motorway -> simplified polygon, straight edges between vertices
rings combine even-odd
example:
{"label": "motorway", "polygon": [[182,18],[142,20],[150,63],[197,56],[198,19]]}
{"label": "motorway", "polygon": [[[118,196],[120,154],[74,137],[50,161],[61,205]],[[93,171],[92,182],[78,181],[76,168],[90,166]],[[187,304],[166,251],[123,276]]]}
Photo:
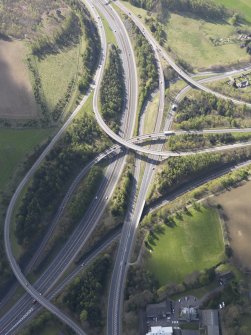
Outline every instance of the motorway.
{"label": "motorway", "polygon": [[[76,178],[75,180],[66,194],[66,195],[58,211],[51,227],[49,230],[49,234],[46,234],[46,236],[52,234],[54,228],[56,223],[59,219],[62,213],[66,203],[70,200],[69,199],[73,193],[76,186],[83,177],[90,169],[93,165],[100,161],[108,155],[112,153],[117,152],[121,149],[118,145],[114,145],[114,146],[102,153],[98,156],[86,166]],[[232,129],[224,129],[222,130],[207,130],[191,132],[190,133],[201,134],[202,133],[216,133],[221,132],[219,133],[233,131]],[[165,133],[157,133],[155,134],[151,134],[151,137],[156,138],[162,138],[166,137]],[[138,139],[144,140],[149,138],[149,135],[142,135],[142,136],[134,138],[133,141],[138,141]],[[248,129],[235,129],[234,131],[239,132],[248,132],[250,131],[249,127]],[[179,134],[188,133],[190,132],[186,132],[180,131],[176,133]],[[42,251],[41,249],[41,245],[39,249],[39,253],[40,255]],[[34,258],[33,257],[32,262],[34,262]],[[221,150],[222,148],[218,149]],[[228,145],[227,148],[229,148]]]}
{"label": "motorway", "polygon": [[[48,241],[59,221],[61,217],[65,207],[74,193],[77,186],[84,177],[91,169],[93,166],[111,154],[115,155],[121,153],[122,148],[118,144],[113,146],[97,156],[97,157],[87,164],[75,179],[68,190],[58,209],[54,218],[40,245],[39,246],[28,264],[25,269],[25,274],[29,273],[34,265],[38,263],[41,256]],[[138,142],[148,141],[150,137],[151,141],[161,139],[167,139],[170,134],[176,135],[193,134],[195,135],[202,134],[243,133],[251,133],[251,128],[240,128],[238,129],[207,129],[196,131],[173,131],[169,133],[164,132],[148,134],[141,135],[133,138],[129,141],[140,143]],[[3,307],[4,302],[3,300],[2,305]],[[163,109],[163,103],[161,107]],[[6,299],[10,297],[6,297]],[[160,120],[160,118],[157,119]]]}
{"label": "motorway", "polygon": [[[118,170],[119,162],[113,163],[109,166],[107,174],[107,183],[103,183],[103,190],[102,187],[99,191],[99,195],[104,193],[104,196],[99,199],[102,204],[98,209],[105,207],[107,202],[104,197],[110,196],[115,186],[119,173],[115,176],[113,171],[122,171],[123,163],[123,159],[121,159],[120,166]],[[82,106],[79,106],[77,110],[73,113],[71,117],[64,126],[56,136],[50,144],[39,158],[32,168],[28,173],[24,179],[15,193],[12,199],[15,202],[19,194],[26,183],[31,177],[36,169],[38,167],[42,160],[52,147],[71,121],[76,114]],[[143,179],[142,186],[139,193],[139,197],[142,201],[139,201],[139,205],[136,204],[134,214],[135,212],[136,218],[134,215],[130,220],[131,222],[136,220],[137,221],[140,219],[139,213],[142,212],[144,204],[144,198],[146,193],[147,187],[150,183],[153,174],[152,170],[153,166],[150,162],[147,166]],[[26,290],[38,301],[45,307],[52,308],[52,310],[57,316],[61,317],[65,321],[67,320],[64,315],[60,314],[61,312],[53,309],[54,308],[53,304],[52,307],[43,296],[40,296],[39,292],[33,289],[30,285],[26,286],[27,280],[17,271],[21,270],[15,268],[15,264],[12,263],[12,265],[15,269],[15,274],[19,276],[19,278],[24,285],[23,285]],[[94,110],[98,110],[97,100],[98,94],[98,89],[101,81],[103,69],[104,68],[105,52],[103,51],[102,65],[99,71],[98,69],[96,80],[97,82],[95,90]],[[137,92],[137,87],[136,89],[129,85],[128,93],[130,98],[128,100],[130,104],[133,100],[133,98],[138,96],[134,93]],[[48,286],[48,282],[50,282],[52,287],[56,282],[60,276],[59,273],[55,281],[51,282],[51,277],[47,277],[46,284],[43,288],[45,293],[43,294],[49,294]],[[28,313],[29,313],[27,317],[30,316],[29,309],[27,312],[27,307],[22,306],[23,310],[18,314],[19,320],[24,321],[23,317]],[[129,120],[130,118],[125,119],[124,123],[126,123],[128,129],[132,130],[135,120],[136,119],[132,118],[133,122]],[[156,155],[156,151],[151,150],[149,151],[142,151],[142,147],[135,146],[131,148],[137,151],[143,152]],[[132,59],[133,52],[128,53],[131,47],[128,48],[127,43],[122,42],[126,49],[125,53],[128,54],[128,58]],[[81,330],[79,330],[75,324],[72,324],[72,320],[68,320],[70,326],[78,333],[85,333]],[[117,27],[117,31],[121,31],[121,36],[123,36],[123,24],[118,26],[116,19],[113,24]],[[132,115],[136,110],[136,98],[135,98],[133,107],[128,106],[128,111],[130,111]],[[136,73],[135,68],[133,70],[129,61],[128,64],[128,68],[132,69],[129,76],[130,78]],[[89,236],[90,231],[87,222],[86,227],[89,229],[84,230],[84,234]],[[75,250],[75,255],[72,251],[72,257],[68,259],[69,265],[76,254],[76,248]],[[128,130],[124,131],[126,138],[130,138],[131,136]],[[7,228],[5,231],[5,240],[8,239],[8,234],[9,232]],[[66,263],[63,265],[61,263],[60,267],[63,267],[58,270],[59,272],[64,268],[65,270]],[[127,240],[133,239],[132,234],[133,233],[129,233]],[[93,208],[95,207],[97,212],[97,205],[94,200],[94,204],[92,210],[92,211],[96,210]],[[60,256],[65,255],[66,250],[69,250],[69,245],[64,249],[64,253]],[[98,221],[98,216],[96,213],[96,219],[94,219],[94,223]],[[159,131],[159,126],[160,125],[156,124],[156,131]],[[10,216],[12,211],[13,207],[9,206],[10,210]],[[10,244],[6,243],[6,248],[10,248]],[[95,5],[101,4],[100,2],[96,0]],[[158,117],[158,123],[161,123],[161,119],[162,118]],[[80,103],[83,105],[87,97]],[[127,251],[127,259],[131,253]],[[11,329],[11,333],[14,329],[12,328],[9,328],[9,334]],[[6,217],[6,221],[10,220],[10,217]],[[107,192],[105,192],[107,185],[111,186],[107,188]],[[169,157],[170,153],[169,151],[166,157]],[[137,83],[137,81],[130,80],[132,82]],[[24,313],[23,316],[20,318],[21,313]],[[110,20],[111,22],[111,17],[108,20],[111,25]],[[114,12],[110,15],[110,16],[114,16]],[[182,153],[176,153],[176,155],[180,155]],[[71,240],[71,243],[76,242],[73,240]],[[11,258],[11,255],[8,255],[9,259]],[[100,28],[103,33],[104,29]],[[40,283],[35,286],[39,287]],[[159,155],[160,151],[158,151],[157,155]],[[102,40],[105,38],[106,37],[102,37]],[[102,7],[101,10],[105,10]],[[119,47],[123,50],[123,47]],[[82,246],[84,242],[82,242],[81,246]],[[52,269],[48,270],[52,272]],[[42,277],[46,279],[46,276]],[[25,308],[26,308],[25,314],[24,312]],[[125,144],[118,142],[123,145]],[[192,154],[190,153],[184,153],[187,154]],[[124,55],[124,52],[121,53]],[[110,185],[108,182],[109,179]],[[129,74],[129,70],[127,71]],[[130,96],[131,91],[131,98]],[[9,214],[9,208],[8,211]],[[129,44],[130,46],[130,41]],[[228,148],[229,150],[229,145]],[[218,149],[221,150],[223,149]],[[89,219],[91,222],[90,218]],[[137,222],[136,224],[137,227]],[[133,229],[134,231],[134,226]],[[13,314],[13,309],[12,312]],[[1,325],[2,327],[2,322]],[[101,35],[102,36],[102,32]]]}
{"label": "motorway", "polygon": [[[111,280],[108,300],[107,317],[107,329],[106,333],[110,335],[121,333],[121,319],[123,308],[123,302],[125,282],[134,240],[136,232],[145,204],[145,199],[149,185],[150,186],[153,175],[153,170],[156,162],[148,158],[148,159],[144,168],[144,173],[138,192],[134,192],[133,197],[128,205],[128,209],[122,230]],[[159,133],[164,113],[164,105],[165,95],[164,76],[163,71],[158,53],[152,44],[152,47],[155,52],[159,77],[159,86],[160,94],[157,119],[155,125],[155,131]],[[140,168],[140,162],[137,158],[136,167]],[[112,11],[114,7],[107,5],[107,8]],[[160,151],[162,145],[158,145],[157,150]]]}
{"label": "motorway", "polygon": [[[107,238],[103,240],[103,242],[98,245],[93,247],[93,251],[89,253],[73,271],[58,285],[49,293],[47,297],[50,300],[57,296],[76,276],[87,268],[94,259],[112,243],[117,240],[120,234],[120,230],[117,230]],[[166,204],[180,196],[213,179],[217,178],[226,174],[230,172],[244,167],[251,164],[251,159],[250,161],[226,168],[211,174],[205,178],[202,178],[199,180],[194,181],[184,186],[177,191],[169,195],[166,199],[159,202],[152,208],[148,209],[151,212]],[[29,308],[30,314],[27,314],[27,321],[36,315],[42,308],[38,305],[34,305]]]}

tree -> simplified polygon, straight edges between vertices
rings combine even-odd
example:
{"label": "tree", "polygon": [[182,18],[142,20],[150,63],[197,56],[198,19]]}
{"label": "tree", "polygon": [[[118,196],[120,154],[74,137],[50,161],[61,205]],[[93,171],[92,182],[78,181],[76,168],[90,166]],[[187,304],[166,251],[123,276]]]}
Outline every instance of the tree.
{"label": "tree", "polygon": [[82,322],[87,320],[88,318],[88,313],[85,309],[81,311],[83,312],[80,313],[80,319]]}

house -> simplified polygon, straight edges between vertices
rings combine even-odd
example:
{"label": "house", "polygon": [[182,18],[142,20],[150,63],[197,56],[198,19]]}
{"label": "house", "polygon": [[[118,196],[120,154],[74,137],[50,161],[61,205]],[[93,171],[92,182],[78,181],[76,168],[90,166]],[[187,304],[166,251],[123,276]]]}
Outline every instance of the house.
{"label": "house", "polygon": [[201,310],[201,321],[200,328],[204,330],[207,335],[218,335],[220,334],[219,329],[219,318],[218,311],[216,310]]}
{"label": "house", "polygon": [[171,303],[168,299],[163,302],[156,304],[151,304],[147,305],[146,310],[146,317],[148,321],[157,321],[163,319],[169,318],[170,317],[172,313],[171,308]]}
{"label": "house", "polygon": [[151,331],[146,334],[147,335],[173,335],[173,328],[171,327],[165,327],[157,326],[155,327],[151,327]]}
{"label": "house", "polygon": [[244,88],[249,86],[250,85],[248,80],[244,80],[246,81],[243,81],[239,83],[237,83],[237,87],[240,88]]}

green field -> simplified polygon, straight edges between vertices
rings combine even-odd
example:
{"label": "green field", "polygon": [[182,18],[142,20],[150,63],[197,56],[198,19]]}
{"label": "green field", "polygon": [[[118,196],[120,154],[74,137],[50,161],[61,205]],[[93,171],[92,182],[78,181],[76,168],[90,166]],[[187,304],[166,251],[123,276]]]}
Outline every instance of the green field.
{"label": "green field", "polygon": [[80,46],[78,45],[70,49],[63,50],[56,54],[49,55],[43,59],[36,62],[40,76],[43,90],[48,107],[53,110],[59,99],[63,97],[71,80],[76,78],[78,71],[79,63],[78,65],[79,60]]}
{"label": "green field", "polygon": [[35,146],[39,144],[48,138],[48,136],[52,133],[52,129],[27,129],[23,130],[7,129],[0,129],[0,164],[1,168],[0,181],[0,190],[3,190],[4,188],[13,176],[20,162],[24,161],[26,156],[33,150]]}
{"label": "green field", "polygon": [[247,20],[251,21],[251,1],[249,0],[218,0],[214,2],[218,3],[216,4],[221,4],[228,8],[230,8],[241,12],[241,14],[243,14]]}
{"label": "green field", "polygon": [[[175,55],[179,58],[183,59],[196,69],[202,70],[216,66],[228,66],[237,64],[239,62],[248,62],[250,58],[245,49],[241,49],[239,43],[230,42],[230,43],[224,45],[214,46],[211,40],[225,39],[236,37],[236,28],[227,22],[211,22],[189,15],[182,15],[171,13],[166,23],[167,41],[168,46],[172,48],[173,56]],[[216,2],[220,2],[224,4],[228,7],[235,7],[237,10],[242,8],[251,19],[251,1],[247,0],[236,1],[234,0],[221,0]],[[142,23],[147,16],[147,11],[137,8],[125,2],[123,3],[133,12],[141,17]],[[249,25],[242,25],[240,28],[244,30],[249,29]]]}
{"label": "green field", "polygon": [[238,43],[232,43],[218,46],[214,46],[210,39],[226,39],[234,35],[235,35],[235,27],[228,24],[208,22],[194,18],[183,16],[176,14],[171,14],[167,24],[168,44],[176,55],[182,59],[186,60],[191,65],[195,68],[200,69],[209,68],[213,66],[227,66],[241,62],[247,62],[250,58],[245,49],[241,49]]}
{"label": "green field", "polygon": [[147,265],[149,269],[156,277],[161,285],[169,283],[181,283],[187,275],[195,271],[200,271],[212,267],[222,260],[224,256],[224,245],[221,228],[217,212],[215,210],[202,207],[200,211],[190,210],[191,215],[183,215],[183,219],[175,219],[175,226],[172,228],[164,225],[164,233],[157,234],[154,244],[151,244],[153,250],[149,257]]}

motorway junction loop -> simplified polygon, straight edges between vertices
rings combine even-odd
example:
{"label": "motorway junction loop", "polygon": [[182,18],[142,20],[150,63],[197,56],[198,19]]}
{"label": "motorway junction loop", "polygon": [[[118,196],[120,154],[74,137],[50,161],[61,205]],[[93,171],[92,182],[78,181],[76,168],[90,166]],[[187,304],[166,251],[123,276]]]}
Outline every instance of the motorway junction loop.
{"label": "motorway junction loop", "polygon": [[[28,182],[44,158],[54,145],[79,111],[86,101],[91,92],[88,92],[88,94],[83,100],[71,116],[31,168],[18,187],[13,196],[7,211],[5,222],[5,229],[4,233],[5,245],[7,256],[13,271],[18,280],[27,292],[43,306],[71,327],[77,334],[85,334],[85,332],[73,321],[65,315],[52,304],[31,285],[22,273],[12,253],[10,239],[10,227],[11,217],[17,200],[24,187]],[[94,110],[97,121],[101,127],[111,138],[124,147],[149,155],[158,156],[165,158],[172,156],[177,156],[195,154],[201,152],[211,152],[223,150],[228,150],[232,148],[244,147],[251,144],[250,142],[246,142],[245,144],[239,143],[232,145],[219,147],[197,151],[180,153],[167,151],[168,152],[163,152],[141,147],[132,143],[141,140],[149,139],[153,137],[163,137],[173,135],[172,133],[159,133],[151,135],[143,135],[149,138],[140,137],[130,140],[126,140],[114,133],[105,123],[98,110],[97,98],[105,64],[105,48],[102,49],[103,57],[101,60],[101,67],[97,71],[95,80],[96,84],[94,94]],[[227,97],[210,90],[194,80],[175,64],[171,58],[166,54],[165,50],[161,48],[149,33],[145,29],[141,22],[134,16],[132,16],[134,21],[143,32],[153,47],[155,46],[157,52],[161,54],[175,70],[175,71],[191,85],[201,90],[215,95],[220,98],[231,100],[237,104],[243,104],[243,102]],[[93,12],[101,34],[101,39],[104,38],[104,27],[100,23],[100,19],[95,12]],[[120,3],[116,2],[120,8],[130,15],[129,11]],[[19,320],[23,321],[23,319],[29,315],[29,311]],[[224,130],[218,130],[218,132],[224,132]],[[114,145],[115,150],[119,148]]]}

